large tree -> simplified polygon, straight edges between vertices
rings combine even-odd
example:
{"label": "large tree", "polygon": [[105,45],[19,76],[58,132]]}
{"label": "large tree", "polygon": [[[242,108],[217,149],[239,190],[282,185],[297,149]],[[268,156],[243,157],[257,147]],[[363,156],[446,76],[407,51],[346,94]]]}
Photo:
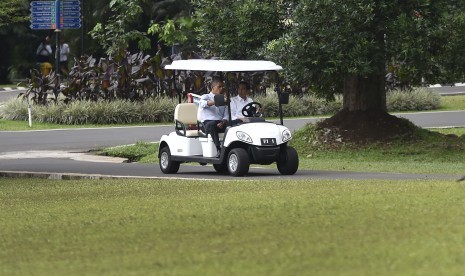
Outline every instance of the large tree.
{"label": "large tree", "polygon": [[[394,125],[398,128],[388,129],[394,133],[408,129],[408,127],[397,127],[400,123],[386,113],[385,75],[388,69],[393,70],[402,81],[412,85],[418,85],[424,81],[432,83],[438,82],[463,81],[465,69],[465,19],[464,13],[465,0],[359,0],[348,1],[332,0],[311,0],[289,1],[273,0],[277,5],[288,9],[279,9],[281,33],[277,32],[280,37],[266,42],[262,53],[265,58],[272,59],[285,67],[287,77],[292,84],[304,87],[327,98],[337,94],[343,94],[343,110],[329,121],[332,127],[355,128],[362,124],[377,132],[379,127]],[[231,27],[228,19],[218,14],[204,14],[206,8],[200,7],[197,16],[209,18],[212,26],[221,26],[215,38],[216,47],[225,48],[233,43],[223,38],[229,33],[234,34],[240,40],[248,42],[234,26],[257,28],[256,35],[248,39],[266,39],[263,35],[270,23],[265,20],[244,25],[241,17],[233,16],[237,23]],[[237,5],[255,1],[253,0],[241,0],[233,2]],[[215,50],[215,46],[208,45],[203,38],[203,46]],[[389,123],[378,123],[377,120],[389,121]],[[350,118],[353,124],[346,124]],[[367,119],[376,118],[367,123]]]}
{"label": "large tree", "polygon": [[408,1],[376,0],[359,0],[342,2],[334,0],[303,0],[296,8],[291,18],[291,29],[278,40],[271,42],[268,46],[270,56],[285,64],[294,81],[311,85],[314,90],[326,95],[340,93],[344,94],[344,110],[349,111],[386,111],[384,80],[389,64],[397,70],[410,84],[420,84],[422,79],[431,82],[453,78],[457,81],[463,79],[465,59],[463,47],[465,27],[462,1],[445,1],[413,0]]}

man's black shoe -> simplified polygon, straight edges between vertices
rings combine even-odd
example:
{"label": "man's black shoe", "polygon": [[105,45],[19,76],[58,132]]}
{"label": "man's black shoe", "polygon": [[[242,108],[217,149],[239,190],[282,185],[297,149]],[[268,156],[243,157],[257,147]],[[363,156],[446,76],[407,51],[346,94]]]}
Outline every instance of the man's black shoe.
{"label": "man's black shoe", "polygon": [[221,150],[217,150],[217,153],[215,157],[218,158],[219,158],[221,154]]}

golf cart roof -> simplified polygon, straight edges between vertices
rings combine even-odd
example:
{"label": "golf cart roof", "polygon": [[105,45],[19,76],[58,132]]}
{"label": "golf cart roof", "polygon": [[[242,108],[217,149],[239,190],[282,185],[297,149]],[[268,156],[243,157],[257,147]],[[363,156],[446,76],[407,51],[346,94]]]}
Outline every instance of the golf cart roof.
{"label": "golf cart roof", "polygon": [[165,69],[176,70],[203,71],[233,72],[239,72],[262,71],[273,71],[282,70],[282,67],[270,61],[256,60],[218,60],[196,59],[191,59],[187,60],[176,60],[172,62],[172,64],[165,66]]}

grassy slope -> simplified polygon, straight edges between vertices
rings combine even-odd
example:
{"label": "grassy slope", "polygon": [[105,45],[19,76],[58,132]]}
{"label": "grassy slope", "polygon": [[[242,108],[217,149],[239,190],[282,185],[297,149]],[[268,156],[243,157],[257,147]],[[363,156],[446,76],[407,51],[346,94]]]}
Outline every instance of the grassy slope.
{"label": "grassy slope", "polygon": [[439,110],[465,110],[465,95],[458,95],[456,96],[445,96],[441,97],[441,109]]}
{"label": "grassy slope", "polygon": [[243,275],[339,275],[385,275],[402,274],[457,275],[463,273],[465,219],[462,215],[465,204],[465,191],[463,185],[454,182],[438,181],[250,181],[211,182],[162,180],[138,180],[62,181],[0,178],[0,274],[41,275],[113,274],[118,275],[138,274]]}
{"label": "grassy slope", "polygon": [[[301,166],[301,168],[324,170],[336,170],[386,172],[421,173],[434,173],[443,174],[452,173],[463,174],[465,171],[465,156],[463,152],[465,148],[465,135],[457,139],[446,139],[442,136],[435,135],[436,132],[430,132],[425,130],[421,132],[422,140],[406,142],[402,140],[387,144],[374,144],[352,148],[342,146],[334,149],[328,148],[323,144],[316,146],[313,144],[315,140],[308,137],[313,137],[314,127],[310,125],[294,134],[291,144],[298,149]],[[440,132],[447,134],[451,133],[460,135],[464,133],[464,128],[452,130],[437,130]]]}

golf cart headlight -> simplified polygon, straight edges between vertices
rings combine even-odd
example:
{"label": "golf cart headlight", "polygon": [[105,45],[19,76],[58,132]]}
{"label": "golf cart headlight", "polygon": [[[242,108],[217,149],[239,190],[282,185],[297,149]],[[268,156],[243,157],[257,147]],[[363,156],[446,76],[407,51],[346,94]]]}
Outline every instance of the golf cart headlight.
{"label": "golf cart headlight", "polygon": [[253,143],[253,142],[250,136],[246,133],[241,131],[237,131],[236,134],[237,138],[242,141],[248,143]]}
{"label": "golf cart headlight", "polygon": [[284,130],[282,134],[282,138],[283,142],[285,142],[289,141],[292,137],[291,132],[287,129],[285,130]]}

